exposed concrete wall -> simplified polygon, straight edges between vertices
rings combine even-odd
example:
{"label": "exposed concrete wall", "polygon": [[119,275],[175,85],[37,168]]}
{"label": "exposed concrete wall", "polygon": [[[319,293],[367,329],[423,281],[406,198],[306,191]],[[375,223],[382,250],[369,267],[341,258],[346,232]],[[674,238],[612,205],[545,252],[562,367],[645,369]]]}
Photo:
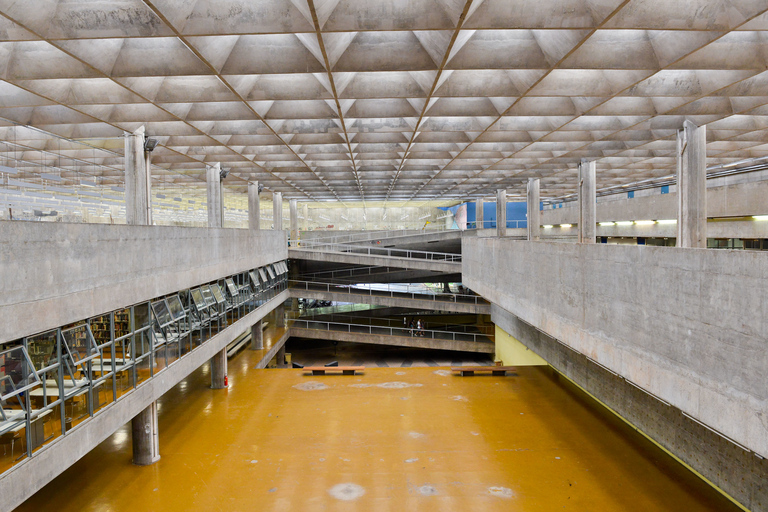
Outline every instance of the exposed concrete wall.
{"label": "exposed concrete wall", "polygon": [[[709,221],[707,225],[707,237],[712,238],[744,238],[749,239],[768,238],[768,221],[742,220],[730,220],[726,221]],[[675,238],[677,234],[677,224],[658,224],[640,225],[634,224],[627,226],[620,225],[606,226],[596,226],[596,237],[634,237],[657,238]],[[577,227],[563,228],[555,227],[542,229],[542,238],[570,236],[576,241]]]}
{"label": "exposed concrete wall", "polygon": [[[708,187],[707,192],[707,217],[726,217],[760,215],[768,214],[768,180],[759,182],[741,183],[717,187]],[[671,191],[667,194],[650,195],[628,199],[624,193],[624,199],[617,199],[613,196],[598,198],[597,209],[597,222],[612,221],[677,219],[677,191]],[[578,212],[575,201],[562,208],[541,211],[541,224],[578,223]]]}
{"label": "exposed concrete wall", "polygon": [[94,417],[72,429],[68,434],[59,438],[33,456],[21,462],[9,471],[0,476],[0,489],[2,493],[4,510],[12,510],[74,463],[138,414],[153,402],[228,345],[287,298],[287,291],[283,291],[274,298],[225,329],[188,354],[123,396],[119,400],[104,407]]}
{"label": "exposed concrete wall", "polygon": [[504,309],[613,371],[763,456],[768,455],[768,379],[764,378],[768,362],[768,257],[756,252],[611,245],[590,245],[486,239],[465,239],[463,247],[465,284]]}
{"label": "exposed concrete wall", "polygon": [[[554,368],[599,400],[606,406],[638,429],[714,485],[752,511],[768,511],[768,461],[744,450],[684,415],[678,408],[670,406],[638,388],[619,376],[601,367],[586,356],[577,352],[555,339],[536,329],[497,305],[492,305],[492,319],[497,326],[507,331],[527,347],[544,358]],[[500,340],[497,330],[496,341],[498,348]]]}
{"label": "exposed concrete wall", "polygon": [[393,336],[387,335],[324,330],[320,329],[310,329],[299,327],[291,327],[291,336],[305,338],[379,345],[407,347],[440,350],[445,350],[478,353],[494,353],[494,344],[490,342],[475,342],[435,339],[425,337],[405,336]]}
{"label": "exposed concrete wall", "polygon": [[336,252],[329,252],[316,250],[291,248],[288,252],[290,258],[302,260],[339,263],[368,266],[397,267],[406,269],[427,270],[432,270],[440,272],[455,273],[461,268],[461,264],[457,262],[388,256],[378,256],[363,254]]}
{"label": "exposed concrete wall", "polygon": [[248,230],[90,224],[40,223],[0,221],[0,343],[100,314],[228,275],[287,258],[286,233]]}

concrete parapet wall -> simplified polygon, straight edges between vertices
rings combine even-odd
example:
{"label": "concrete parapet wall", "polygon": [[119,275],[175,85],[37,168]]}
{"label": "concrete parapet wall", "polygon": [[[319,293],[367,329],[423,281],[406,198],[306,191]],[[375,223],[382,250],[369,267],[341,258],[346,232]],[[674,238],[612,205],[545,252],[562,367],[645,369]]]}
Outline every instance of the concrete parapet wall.
{"label": "concrete parapet wall", "polygon": [[352,253],[335,252],[307,249],[292,249],[288,250],[290,258],[302,260],[338,263],[354,265],[390,267],[396,267],[405,269],[426,270],[450,273],[456,273],[461,267],[460,262],[389,256]]}
{"label": "concrete parapet wall", "polygon": [[517,317],[718,431],[762,456],[768,455],[768,381],[765,377],[768,360],[768,257],[758,252],[545,242],[531,242],[479,238],[463,240],[463,283]]}
{"label": "concrete parapet wall", "polygon": [[476,342],[438,339],[412,336],[394,336],[378,334],[362,333],[327,330],[298,327],[291,327],[291,337],[297,337],[335,341],[416,348],[492,354],[495,352],[495,346],[493,342]]}
{"label": "concrete parapet wall", "polygon": [[287,232],[151,226],[45,223],[0,221],[0,343],[43,331],[262,265],[287,258]]}
{"label": "concrete parapet wall", "polygon": [[498,351],[500,340],[498,329],[504,329],[531,350],[545,359],[552,367],[599,400],[609,408],[719,489],[744,506],[755,512],[768,510],[768,487],[764,486],[768,478],[768,461],[742,449],[701,424],[686,416],[677,408],[668,405],[579,353],[521,320],[494,303],[492,307],[492,320],[497,326],[496,342]]}

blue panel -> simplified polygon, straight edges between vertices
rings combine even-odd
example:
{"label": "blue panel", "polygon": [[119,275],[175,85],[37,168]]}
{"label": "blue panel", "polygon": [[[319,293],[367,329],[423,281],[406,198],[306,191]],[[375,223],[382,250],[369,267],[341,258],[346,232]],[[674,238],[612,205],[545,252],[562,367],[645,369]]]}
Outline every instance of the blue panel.
{"label": "blue panel", "polygon": [[668,185],[666,186],[662,186],[661,189],[661,194],[668,194],[669,192],[669,187]]}
{"label": "blue panel", "polygon": [[628,198],[634,198],[634,191],[630,191],[629,193],[628,191]]}

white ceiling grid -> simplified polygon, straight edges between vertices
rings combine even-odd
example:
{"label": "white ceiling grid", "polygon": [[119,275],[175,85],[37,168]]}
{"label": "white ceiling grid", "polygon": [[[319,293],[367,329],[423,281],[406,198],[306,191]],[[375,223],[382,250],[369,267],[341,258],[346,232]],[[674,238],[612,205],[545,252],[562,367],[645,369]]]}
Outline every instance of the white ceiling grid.
{"label": "white ceiling grid", "polygon": [[[287,198],[316,201],[463,199],[491,195],[499,187],[523,195],[527,177],[541,177],[542,197],[556,197],[575,191],[575,167],[582,158],[597,160],[599,188],[668,175],[675,166],[675,132],[685,119],[708,127],[709,165],[768,155],[768,10],[765,0],[333,0],[0,0],[0,118],[75,139],[115,138],[142,125],[161,142],[152,157],[164,181],[201,187],[205,164],[219,162],[231,171],[226,185],[244,193],[247,181],[256,180]],[[116,175],[117,159],[103,158],[104,172]],[[8,134],[5,123],[0,123],[0,136]]]}

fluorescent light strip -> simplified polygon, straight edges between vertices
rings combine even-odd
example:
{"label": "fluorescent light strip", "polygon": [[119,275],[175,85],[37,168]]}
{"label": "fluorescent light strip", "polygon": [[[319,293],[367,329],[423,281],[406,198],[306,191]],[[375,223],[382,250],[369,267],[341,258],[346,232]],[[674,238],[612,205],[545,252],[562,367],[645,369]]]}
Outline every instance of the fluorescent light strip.
{"label": "fluorescent light strip", "polygon": [[617,223],[613,222],[600,222],[599,225],[602,226],[613,226]]}
{"label": "fluorescent light strip", "polygon": [[655,224],[655,221],[653,220],[638,220],[640,221],[635,221],[635,224],[638,225],[651,225]]}
{"label": "fluorescent light strip", "polygon": [[658,220],[657,223],[666,225],[669,224],[676,224],[678,220],[674,219],[666,219],[664,220]]}
{"label": "fluorescent light strip", "polygon": [[572,224],[560,224],[560,227],[563,228],[571,228],[572,226]]}
{"label": "fluorescent light strip", "polygon": [[619,221],[615,223],[617,224],[615,225],[624,226],[629,226],[633,224],[633,221]]}

